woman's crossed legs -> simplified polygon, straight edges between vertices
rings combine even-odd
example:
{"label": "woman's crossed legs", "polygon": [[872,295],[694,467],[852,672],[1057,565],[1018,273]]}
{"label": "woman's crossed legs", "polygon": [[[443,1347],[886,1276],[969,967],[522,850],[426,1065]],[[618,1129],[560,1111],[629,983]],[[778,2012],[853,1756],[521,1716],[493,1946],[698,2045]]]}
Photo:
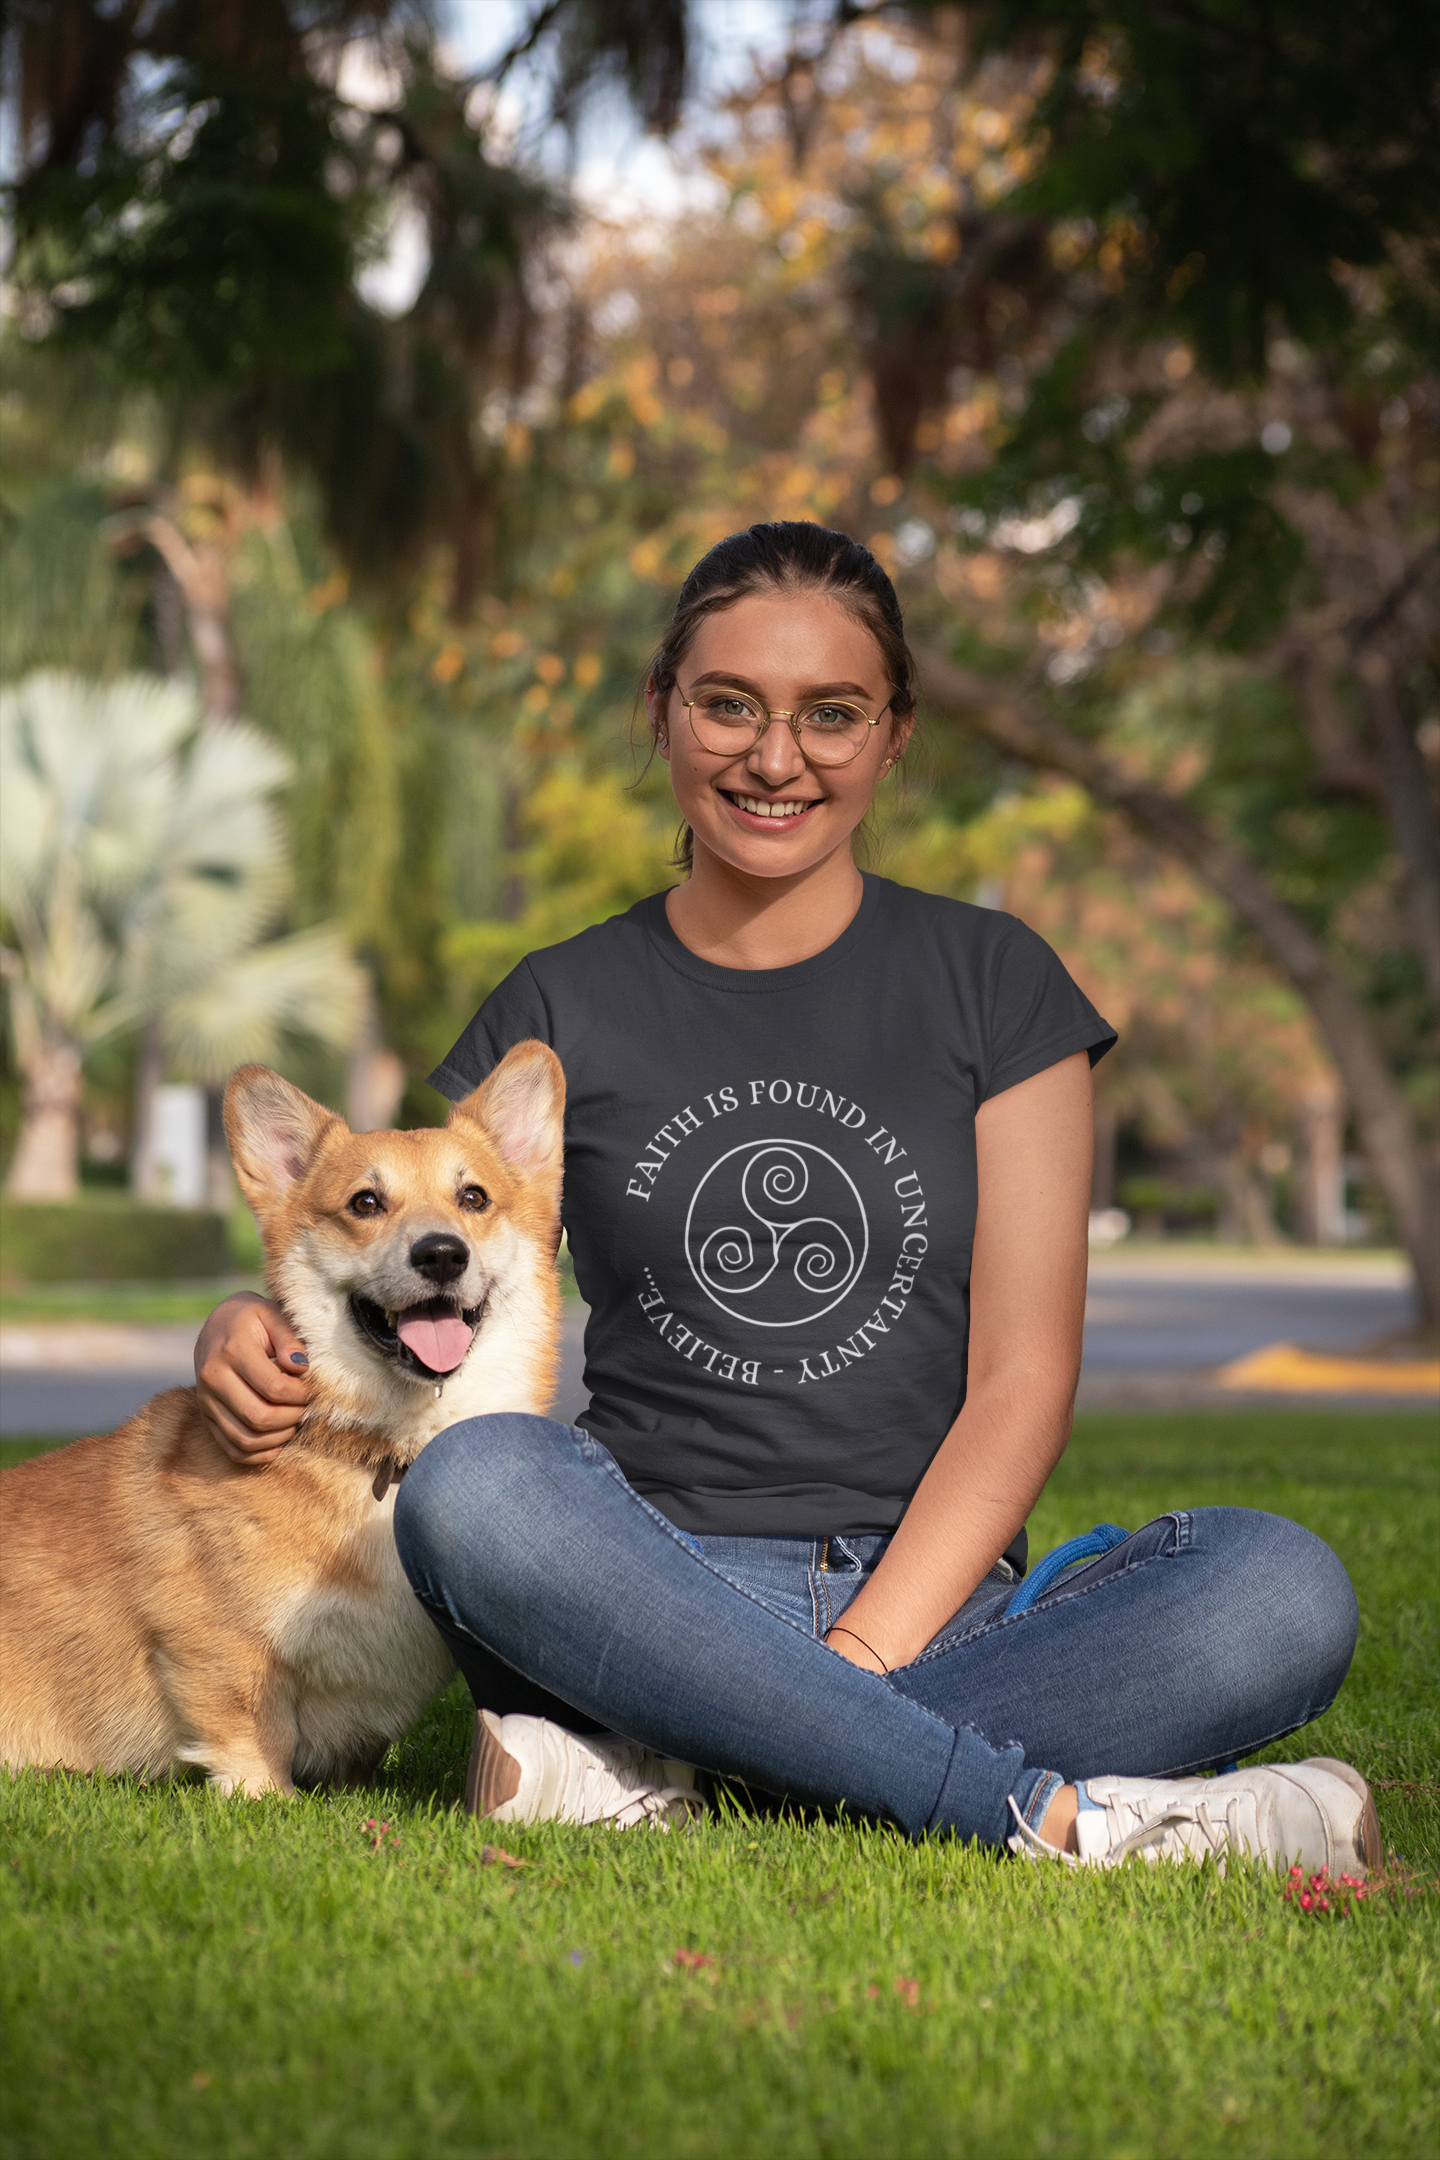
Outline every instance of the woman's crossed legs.
{"label": "woman's crossed legs", "polygon": [[[496,1670],[486,1652],[589,1720],[670,1756],[775,1792],[895,1819],[911,1836],[939,1828],[1002,1845],[1020,1817],[1036,1828],[1064,1783],[1096,1774],[1167,1775],[1234,1760],[1318,1716],[1335,1697],[1353,1655],[1358,1613],[1340,1561],[1306,1529],[1252,1510],[1217,1508],[1165,1516],[1058,1584],[1026,1613],[1004,1618],[1009,1587],[989,1581],[915,1662],[881,1680],[835,1655],[739,1566],[727,1577],[724,1557],[759,1541],[716,1541],[704,1553],[629,1488],[607,1451],[582,1431],[516,1412],[468,1422],[439,1435],[410,1470],[398,1494],[395,1537],[409,1579],[466,1664]],[[827,1584],[832,1619],[848,1598],[842,1573]]]}

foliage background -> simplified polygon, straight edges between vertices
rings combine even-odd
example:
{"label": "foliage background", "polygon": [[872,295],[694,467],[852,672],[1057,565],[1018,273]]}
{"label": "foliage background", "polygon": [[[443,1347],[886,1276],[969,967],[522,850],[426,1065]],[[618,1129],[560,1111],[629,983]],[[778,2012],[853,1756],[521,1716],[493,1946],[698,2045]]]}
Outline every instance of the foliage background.
{"label": "foliage background", "polygon": [[[1262,51],[1250,12],[1207,5],[1166,28],[1148,8],[1054,4],[775,10],[768,46],[707,80],[696,58],[705,9],[567,6],[520,17],[512,53],[468,73],[445,20],[421,9],[165,8],[92,112],[56,60],[59,8],[22,9],[9,60],[28,118],[4,367],[3,675],[64,659],[98,674],[197,667],[195,600],[135,520],[163,516],[214,575],[240,703],[289,753],[294,927],[336,921],[373,976],[380,1040],[404,1060],[406,1120],[440,1114],[421,1076],[519,955],[602,917],[674,877],[665,778],[633,744],[633,694],[679,578],[706,544],[754,517],[811,516],[862,535],[896,576],[931,671],[921,746],[867,839],[874,867],[1033,921],[1126,1036],[1103,1071],[1100,1202],[1140,1195],[1146,1220],[1258,1238],[1315,1233],[1310,1153],[1350,1093],[1351,1235],[1394,1236],[1397,1191],[1436,1188],[1436,989],[1423,928],[1440,726],[1435,687],[1437,428],[1433,47],[1411,10],[1280,9]],[[1350,1000],[1412,1151],[1388,1183],[1341,1043],[1253,921],[1130,800],[1147,787],[1247,854]],[[585,193],[586,155],[636,144],[645,128],[670,133],[679,208],[667,216]],[[964,690],[1008,685],[1131,793],[1037,755]],[[87,1072],[88,1129],[127,1141],[133,1048],[98,1051]],[[417,256],[414,299],[376,305],[369,269],[399,246]],[[297,1039],[291,1069],[319,1094],[344,1099],[343,1062]],[[1404,801],[1432,821],[1430,842],[1408,845]]]}

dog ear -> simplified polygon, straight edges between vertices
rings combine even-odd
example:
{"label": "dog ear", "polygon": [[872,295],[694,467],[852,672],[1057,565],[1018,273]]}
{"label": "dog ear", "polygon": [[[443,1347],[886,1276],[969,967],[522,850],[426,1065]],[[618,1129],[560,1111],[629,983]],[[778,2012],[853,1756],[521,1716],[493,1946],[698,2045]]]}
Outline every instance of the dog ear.
{"label": "dog ear", "polygon": [[267,1067],[253,1065],[240,1068],[226,1086],[224,1120],[234,1169],[245,1198],[258,1218],[262,1219],[283,1201],[292,1185],[305,1172],[327,1130],[340,1127],[341,1120]]}
{"label": "dog ear", "polygon": [[548,1046],[534,1039],[517,1043],[479,1088],[453,1108],[450,1120],[469,1119],[480,1125],[509,1167],[526,1178],[560,1169],[563,1157],[564,1075],[558,1058]]}

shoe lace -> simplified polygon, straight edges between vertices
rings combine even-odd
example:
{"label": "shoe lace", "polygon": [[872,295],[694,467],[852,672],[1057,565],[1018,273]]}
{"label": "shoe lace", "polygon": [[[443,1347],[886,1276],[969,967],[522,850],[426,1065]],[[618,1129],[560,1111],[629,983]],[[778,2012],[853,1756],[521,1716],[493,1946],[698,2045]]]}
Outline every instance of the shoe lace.
{"label": "shoe lace", "polygon": [[1136,1825],[1111,1846],[1107,1859],[1115,1864],[1163,1837],[1167,1831],[1185,1825],[1197,1831],[1211,1853],[1221,1856],[1231,1848],[1242,1849],[1237,1802],[1233,1797],[1227,1801],[1223,1823],[1217,1822],[1204,1798],[1174,1802],[1155,1813],[1146,1815],[1137,1801],[1121,1800],[1116,1811],[1122,1817],[1137,1817]]}
{"label": "shoe lace", "polygon": [[669,1822],[676,1802],[699,1805],[695,1793],[665,1783],[663,1759],[626,1740],[588,1742],[585,1760],[580,1764],[575,1801],[586,1821],[609,1820],[624,1828],[646,1820]]}
{"label": "shoe lace", "polygon": [[701,1804],[695,1792],[679,1787],[655,1787],[651,1786],[636,1794],[632,1800],[608,1818],[618,1828],[634,1827],[644,1823],[667,1832],[675,1822],[689,1822],[701,1812]]}

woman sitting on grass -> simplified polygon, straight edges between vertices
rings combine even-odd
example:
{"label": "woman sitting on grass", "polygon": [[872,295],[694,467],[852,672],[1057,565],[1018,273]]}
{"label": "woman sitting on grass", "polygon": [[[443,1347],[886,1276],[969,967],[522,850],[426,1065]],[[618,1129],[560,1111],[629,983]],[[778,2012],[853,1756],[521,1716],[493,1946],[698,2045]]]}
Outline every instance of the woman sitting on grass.
{"label": "woman sitting on grass", "polygon": [[[1219,1851],[1354,1869],[1381,1859],[1373,1801],[1359,1773],[1330,1759],[1201,1777],[1307,1724],[1333,1702],[1355,1648],[1357,1603],[1339,1560],[1303,1527],[1245,1508],[1182,1510],[1093,1546],[1090,1562],[1025,1585],[1025,1520],[1068,1440],[1082,1348],[1094,1065],[1116,1039],[1046,945],[1013,918],[860,875],[851,841],[913,730],[912,664],[892,583],[866,549],[839,533],[790,522],[757,526],[721,542],[691,572],[646,683],[648,722],[686,824],[686,882],[521,964],[486,1002],[432,1079],[459,1100],[525,1037],[554,1045],[568,1082],[564,1220],[588,1319],[584,1429],[514,1413],[457,1424],[432,1441],[400,1488],[394,1530],[409,1580],[455,1651],[478,1705],[470,1804],[508,1821],[664,1818],[691,1801],[685,1763],[781,1793],[1075,1864]],[[303,1347],[273,1304],[231,1299],[210,1318],[196,1351],[202,1403],[232,1458],[263,1464],[294,1430],[304,1408]]]}

